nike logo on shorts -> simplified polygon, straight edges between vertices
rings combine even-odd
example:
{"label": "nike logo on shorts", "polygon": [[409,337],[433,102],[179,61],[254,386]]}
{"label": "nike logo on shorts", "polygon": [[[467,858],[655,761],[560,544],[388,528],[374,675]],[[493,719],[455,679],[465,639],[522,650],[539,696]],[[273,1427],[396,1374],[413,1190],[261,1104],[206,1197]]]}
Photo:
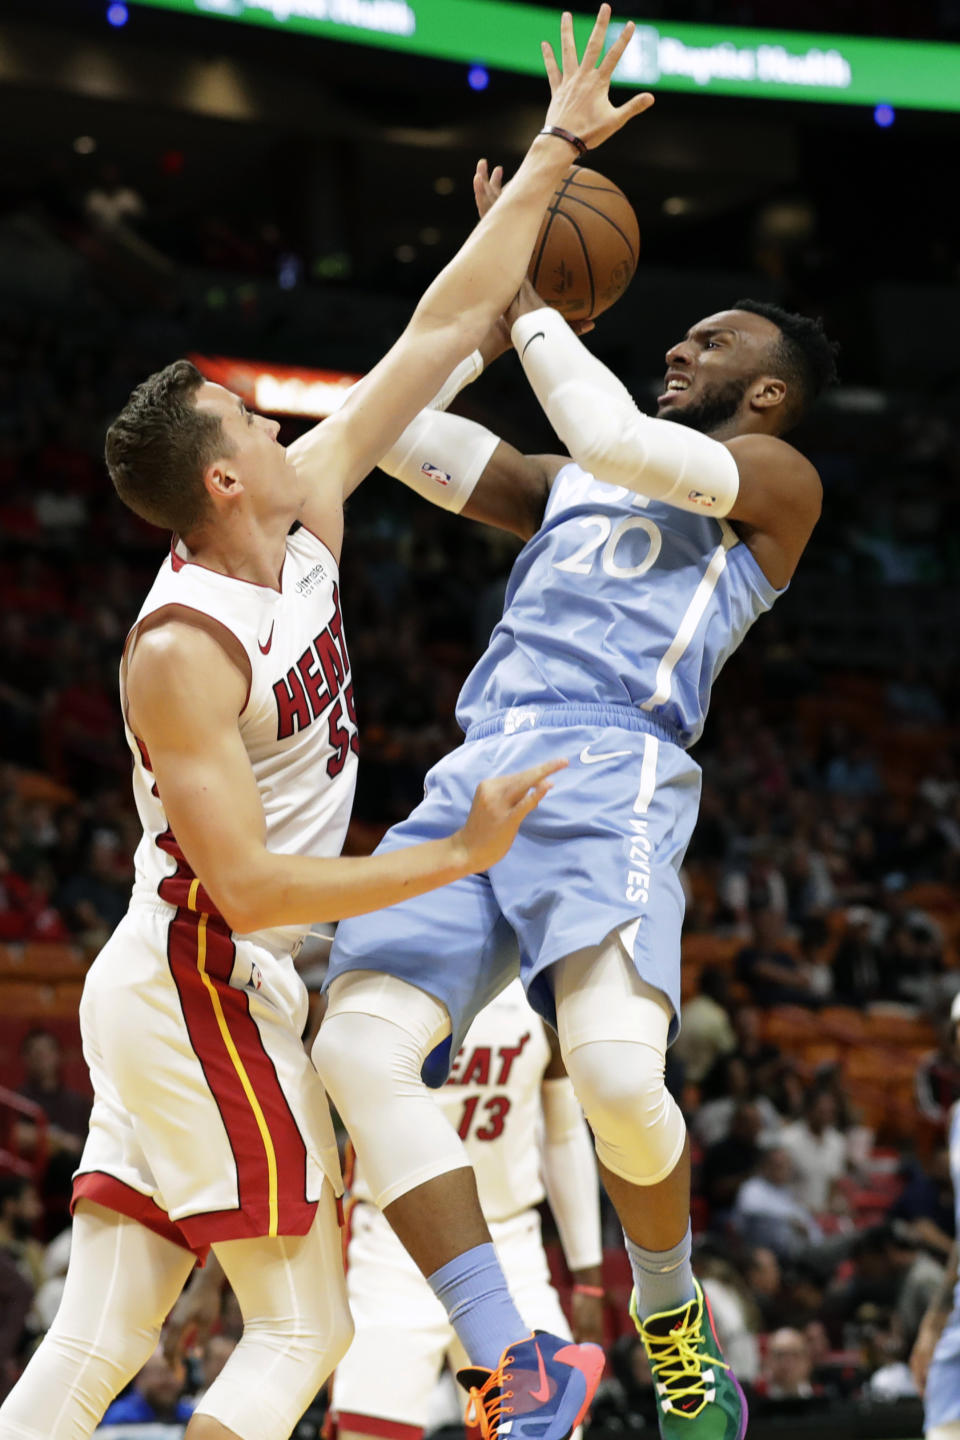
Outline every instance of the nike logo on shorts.
{"label": "nike logo on shorts", "polygon": [[260,650],[263,655],[267,655],[271,648],[275,621],[273,622],[270,629],[267,640],[265,644],[258,640],[258,645]]}
{"label": "nike logo on shorts", "polygon": [[591,746],[589,745],[580,752],[579,758],[581,763],[585,765],[600,763],[615,758],[623,757],[632,755],[633,751],[628,749],[619,751],[591,754]]}

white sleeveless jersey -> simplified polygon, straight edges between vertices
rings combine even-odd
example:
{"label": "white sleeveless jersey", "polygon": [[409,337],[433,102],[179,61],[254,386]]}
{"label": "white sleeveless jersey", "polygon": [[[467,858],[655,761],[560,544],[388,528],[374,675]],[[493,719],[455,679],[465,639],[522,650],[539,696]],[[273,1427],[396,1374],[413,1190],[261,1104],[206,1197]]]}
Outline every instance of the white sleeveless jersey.
{"label": "white sleeveless jersey", "polygon": [[[528,1004],[519,978],[504,989],[475,1019],[452,1065],[445,1087],[432,1093],[463,1141],[476,1174],[481,1209],[488,1222],[502,1222],[539,1204],[545,1197],[541,1165],[542,1119],[541,1088],[551,1053],[543,1023]],[[354,1199],[372,1199],[358,1164],[349,1182]]]}
{"label": "white sleeveless jersey", "polygon": [[[165,605],[178,605],[210,616],[236,637],[247,655],[251,672],[250,690],[238,723],[266,816],[266,847],[274,853],[335,857],[340,853],[349,821],[356,780],[358,742],[351,674],[339,598],[337,562],[322,541],[301,525],[288,537],[279,591],[218,573],[191,561],[181,542],[175,542],[143,605],[136,624]],[[126,725],[126,704],[121,681],[126,737],[134,758],[134,795],[144,834],[136,852],[133,900],[159,897],[174,909],[185,907],[217,915],[216,907],[196,879],[169,826],[145,747]],[[250,937],[276,954],[292,950],[310,927],[302,925],[261,931]]]}

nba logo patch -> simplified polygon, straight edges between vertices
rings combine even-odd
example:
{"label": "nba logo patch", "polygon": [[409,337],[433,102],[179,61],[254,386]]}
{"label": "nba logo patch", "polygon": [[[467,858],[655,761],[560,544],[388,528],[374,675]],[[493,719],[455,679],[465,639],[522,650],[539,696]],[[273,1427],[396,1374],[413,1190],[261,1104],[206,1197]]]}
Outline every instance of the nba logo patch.
{"label": "nba logo patch", "polygon": [[424,462],[421,467],[421,472],[428,478],[433,480],[440,485],[445,486],[451,482],[452,478],[451,474],[442,470],[428,462]]}
{"label": "nba logo patch", "polygon": [[524,728],[536,728],[539,712],[536,708],[527,708],[515,707],[508,710],[504,722],[504,735],[510,735]]}
{"label": "nba logo patch", "polygon": [[717,502],[716,497],[696,490],[691,490],[688,494],[688,501],[703,508],[710,509],[715,508]]}

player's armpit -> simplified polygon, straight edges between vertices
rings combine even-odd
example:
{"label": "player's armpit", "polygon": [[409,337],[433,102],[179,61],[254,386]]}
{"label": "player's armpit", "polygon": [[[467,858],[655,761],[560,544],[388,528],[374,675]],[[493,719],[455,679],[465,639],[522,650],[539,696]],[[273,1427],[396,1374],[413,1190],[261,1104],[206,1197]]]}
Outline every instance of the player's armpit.
{"label": "player's armpit", "polygon": [[743,435],[724,442],[736,460],[739,473],[739,489],[727,518],[733,520],[770,583],[779,589],[789,582],[820,515],[822,504],[822,483],[813,465],[791,445],[776,437],[765,435]]}
{"label": "player's armpit", "polygon": [[570,462],[568,457],[552,455],[524,455],[505,442],[501,441],[460,513],[471,519],[511,532],[524,541],[529,540],[541,526],[551,485],[559,471]]}

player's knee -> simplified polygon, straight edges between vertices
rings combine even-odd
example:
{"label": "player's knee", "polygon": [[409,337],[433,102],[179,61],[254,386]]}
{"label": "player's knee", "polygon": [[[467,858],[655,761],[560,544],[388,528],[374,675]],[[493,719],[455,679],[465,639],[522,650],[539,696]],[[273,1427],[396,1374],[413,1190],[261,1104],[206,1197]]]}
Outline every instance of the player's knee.
{"label": "player's knee", "polygon": [[642,1043],[599,1041],[574,1047],[564,1058],[573,1084],[595,1136],[598,1158],[610,1171],[638,1185],[653,1185],[665,1179],[680,1159],[686,1134],[682,1115],[664,1083],[665,1057],[659,1049]]}
{"label": "player's knee", "polygon": [[98,1315],[95,1334],[80,1333],[74,1326],[60,1323],[55,1319],[43,1342],[56,1354],[66,1373],[82,1375],[82,1385],[92,1408],[103,1410],[143,1367],[157,1348],[161,1331],[160,1324],[138,1327],[120,1323],[109,1315],[104,1317]]}
{"label": "player's knee", "polygon": [[337,1107],[348,1124],[351,1107],[368,1102],[371,1096],[395,1095],[424,1089],[420,1072],[427,1051],[414,1036],[386,1019],[354,1012],[347,1011],[326,1015],[312,1050],[313,1063]]}

